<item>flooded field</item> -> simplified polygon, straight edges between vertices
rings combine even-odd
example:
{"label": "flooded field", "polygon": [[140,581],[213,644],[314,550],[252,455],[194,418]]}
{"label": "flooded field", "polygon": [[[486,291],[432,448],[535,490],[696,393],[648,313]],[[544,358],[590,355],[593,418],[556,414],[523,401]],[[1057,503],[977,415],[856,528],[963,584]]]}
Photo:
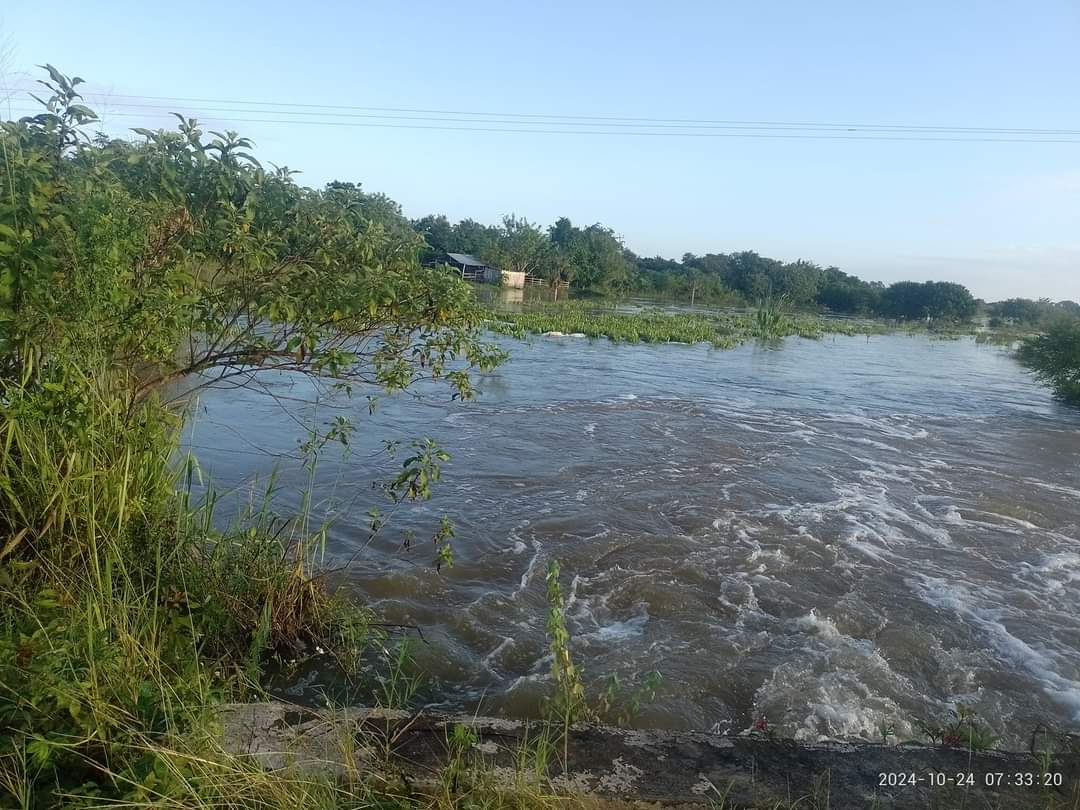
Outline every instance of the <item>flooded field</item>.
{"label": "flooded field", "polygon": [[[971,704],[999,731],[1020,739],[1037,723],[1076,729],[1080,719],[1080,413],[1057,404],[1006,352],[967,339],[946,341],[896,335],[748,344],[727,352],[681,345],[623,345],[572,338],[505,340],[513,359],[479,381],[480,399],[464,404],[430,396],[387,400],[370,419],[364,399],[312,402],[309,382],[284,376],[266,380],[274,397],[246,388],[203,393],[188,439],[219,487],[238,487],[280,468],[278,509],[293,509],[309,474],[291,459],[308,426],[352,413],[359,426],[351,454],[325,453],[315,474],[315,498],[334,508],[327,562],[353,561],[344,579],[390,621],[420,625],[427,641],[415,651],[432,680],[423,693],[435,705],[518,715],[534,714],[548,688],[544,570],[553,557],[561,561],[574,649],[592,687],[601,688],[608,672],[627,680],[657,669],[665,679],[655,702],[643,709],[639,724],[738,732],[764,712],[779,732],[800,737],[876,735],[882,720],[904,732],[912,718],[940,718],[956,700]],[[383,440],[434,436],[453,456],[431,502],[398,513],[389,532],[368,544],[367,509],[380,498],[370,485],[399,464],[377,454]],[[456,523],[455,566],[436,574],[426,535],[443,512]],[[328,686],[326,674],[314,670],[303,681],[309,695]],[[420,538],[409,552],[401,549],[401,531],[412,528]]]}

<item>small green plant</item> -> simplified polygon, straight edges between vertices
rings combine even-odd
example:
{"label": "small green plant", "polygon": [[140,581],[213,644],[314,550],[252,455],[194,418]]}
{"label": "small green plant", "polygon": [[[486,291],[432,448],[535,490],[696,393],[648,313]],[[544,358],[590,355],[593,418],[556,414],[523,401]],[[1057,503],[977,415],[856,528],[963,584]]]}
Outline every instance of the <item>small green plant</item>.
{"label": "small green plant", "polygon": [[878,732],[881,738],[882,745],[888,745],[889,738],[895,736],[896,731],[896,727],[895,723],[891,722],[886,718],[882,718],[878,725]]}
{"label": "small green plant", "polygon": [[457,723],[452,728],[447,742],[448,754],[447,764],[440,776],[444,791],[451,800],[465,786],[472,766],[472,750],[479,740],[477,733],[473,728],[465,724]]}
{"label": "small green plant", "polygon": [[660,672],[654,670],[646,674],[636,686],[629,688],[622,684],[615,672],[608,675],[605,690],[598,700],[596,713],[603,721],[620,725],[628,725],[640,713],[643,703],[655,700],[656,694],[663,680]]}
{"label": "small green plant", "polygon": [[555,685],[555,694],[551,701],[550,712],[567,728],[578,720],[591,719],[595,716],[589,707],[580,671],[573,661],[570,649],[571,636],[566,624],[564,600],[559,580],[560,566],[557,560],[552,560],[547,568],[546,579],[549,605],[547,623],[547,630],[552,658],[552,674]]}
{"label": "small green plant", "polygon": [[932,744],[977,751],[991,750],[1001,738],[993,733],[991,729],[979,719],[976,711],[969,706],[960,704],[951,711],[951,716],[943,723],[914,719],[913,724]]}
{"label": "small green plant", "polygon": [[759,302],[754,315],[754,324],[753,333],[755,337],[763,339],[780,338],[790,333],[792,323],[784,313],[782,299],[773,299],[772,296],[767,296]]}

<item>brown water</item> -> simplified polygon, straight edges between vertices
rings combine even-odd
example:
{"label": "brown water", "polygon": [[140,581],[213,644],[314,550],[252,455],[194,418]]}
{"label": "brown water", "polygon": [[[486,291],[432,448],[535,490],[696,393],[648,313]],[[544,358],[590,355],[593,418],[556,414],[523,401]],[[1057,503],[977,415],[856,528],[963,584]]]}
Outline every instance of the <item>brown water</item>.
{"label": "brown water", "polygon": [[[568,337],[506,342],[514,359],[480,381],[480,400],[455,404],[444,395],[390,400],[370,419],[363,402],[306,404],[313,392],[304,380],[281,377],[269,381],[277,400],[247,389],[204,394],[190,440],[219,485],[236,485],[281,465],[279,508],[291,508],[307,475],[289,460],[306,425],[352,411],[361,427],[349,458],[325,457],[317,473],[316,495],[336,513],[328,550],[331,562],[357,556],[346,580],[391,621],[421,625],[428,642],[416,651],[433,680],[425,693],[435,705],[530,715],[548,690],[544,570],[554,557],[561,561],[574,649],[594,689],[613,671],[625,680],[656,669],[665,679],[656,701],[639,716],[639,724],[738,731],[763,712],[780,732],[802,737],[875,735],[882,719],[905,733],[912,718],[938,718],[956,701],[970,704],[1016,743],[1038,722],[1076,730],[1080,716],[1080,413],[1058,404],[1001,349],[897,335],[746,345],[730,352],[678,345],[621,345]],[[432,501],[395,518],[397,531],[363,548],[372,480],[393,468],[374,454],[385,438],[435,437],[454,455]],[[401,551],[400,530],[414,527],[421,537],[444,511],[457,525],[454,568],[435,573],[429,544]],[[310,695],[330,684],[317,670],[303,683]]]}

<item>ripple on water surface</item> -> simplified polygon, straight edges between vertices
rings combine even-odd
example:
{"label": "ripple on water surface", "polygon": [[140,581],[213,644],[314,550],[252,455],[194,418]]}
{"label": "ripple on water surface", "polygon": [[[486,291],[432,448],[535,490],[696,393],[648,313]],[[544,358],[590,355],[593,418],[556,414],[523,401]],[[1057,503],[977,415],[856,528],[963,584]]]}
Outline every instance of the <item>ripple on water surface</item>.
{"label": "ripple on water surface", "polygon": [[[403,519],[398,527],[424,529],[444,511],[457,523],[455,568],[437,575],[415,552],[404,560],[392,537],[363,549],[348,579],[394,621],[420,622],[432,644],[419,654],[437,680],[432,699],[492,712],[533,712],[548,688],[544,572],[551,559],[561,560],[574,649],[596,689],[611,671],[628,680],[654,669],[665,676],[659,697],[638,719],[645,724],[739,730],[764,712],[779,729],[807,739],[829,734],[876,736],[879,723],[940,716],[954,700],[972,702],[998,729],[1022,736],[1034,723],[1080,726],[1080,419],[1031,381],[1007,354],[972,342],[891,336],[787,341],[778,347],[748,345],[725,353],[703,347],[614,345],[606,342],[543,340],[509,344],[513,361],[480,380],[481,398],[471,403],[400,399],[383,404],[350,458],[319,470],[319,495],[366,493],[379,469],[363,451],[389,438],[435,435],[454,456],[434,499]],[[219,483],[238,483],[275,462],[251,449],[292,447],[311,409],[264,407],[251,391],[206,394],[191,440]],[[366,540],[363,497],[353,509],[341,507],[329,541],[334,556],[350,558]],[[286,486],[304,481],[301,472],[286,466],[281,479]],[[304,381],[282,380],[299,397]]]}

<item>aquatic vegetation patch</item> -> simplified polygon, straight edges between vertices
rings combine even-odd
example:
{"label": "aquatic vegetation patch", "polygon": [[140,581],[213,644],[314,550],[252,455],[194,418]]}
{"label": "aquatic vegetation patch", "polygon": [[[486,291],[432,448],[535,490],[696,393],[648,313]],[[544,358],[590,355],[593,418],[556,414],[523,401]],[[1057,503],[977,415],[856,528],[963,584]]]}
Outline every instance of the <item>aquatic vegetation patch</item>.
{"label": "aquatic vegetation patch", "polygon": [[754,339],[779,339],[793,336],[816,339],[829,335],[881,334],[889,330],[885,325],[870,321],[843,320],[802,313],[789,313],[775,305],[760,307],[754,312],[674,313],[656,309],[645,309],[635,312],[620,311],[612,307],[569,302],[561,305],[548,305],[519,312],[489,310],[486,325],[491,331],[522,339],[529,334],[602,338],[625,343],[678,343],[691,344],[708,343],[718,349],[729,349]]}

